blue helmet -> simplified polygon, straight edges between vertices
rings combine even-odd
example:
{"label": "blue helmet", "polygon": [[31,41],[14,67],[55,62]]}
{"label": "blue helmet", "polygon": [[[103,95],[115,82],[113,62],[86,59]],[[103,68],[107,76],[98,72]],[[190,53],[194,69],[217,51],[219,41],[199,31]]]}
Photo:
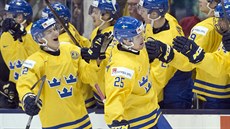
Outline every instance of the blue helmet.
{"label": "blue helmet", "polygon": [[116,18],[114,19],[118,18],[119,14],[120,7],[119,6],[117,2],[115,1],[117,0],[94,0],[92,4],[89,9],[89,15],[93,14],[92,13],[93,8],[99,8],[99,10],[100,10],[102,14],[108,12],[110,13],[111,18]]}
{"label": "blue helmet", "polygon": [[38,39],[41,38],[45,37],[44,36],[44,32],[49,29],[49,28],[54,26],[56,22],[53,18],[42,18],[34,22],[31,28],[31,34],[34,40],[38,43],[39,43]]}
{"label": "blue helmet", "polygon": [[140,34],[144,29],[142,22],[141,22],[138,20],[132,17],[128,16],[124,16],[124,17],[119,18],[115,24],[114,27],[114,37],[121,43],[122,43],[124,39],[132,40],[133,38],[134,37]]}
{"label": "blue helmet", "polygon": [[[71,14],[69,8],[62,4],[63,3],[56,2],[52,4],[51,5],[51,6],[57,13],[60,17],[62,20],[63,18],[65,23],[69,23],[71,18]],[[54,18],[55,20],[55,18],[49,7],[48,6],[44,8],[42,12],[42,17],[49,18]]]}
{"label": "blue helmet", "polygon": [[160,16],[164,16],[167,12],[169,8],[168,5],[168,0],[140,0],[139,5],[147,9],[148,9],[148,14],[149,14],[154,11],[156,11]]}
{"label": "blue helmet", "polygon": [[8,12],[12,13],[14,16],[15,18],[18,14],[22,14],[26,20],[28,19],[32,19],[32,17],[33,13],[32,8],[30,4],[24,0],[11,0],[8,5],[7,3],[5,6],[5,10]]}
{"label": "blue helmet", "polygon": [[[224,4],[222,7],[222,3],[219,3],[216,7],[214,13],[215,17],[220,18],[227,18],[229,22],[230,20],[230,1],[228,0],[224,0]],[[224,11],[223,9],[224,6]],[[225,15],[226,13],[226,17]]]}

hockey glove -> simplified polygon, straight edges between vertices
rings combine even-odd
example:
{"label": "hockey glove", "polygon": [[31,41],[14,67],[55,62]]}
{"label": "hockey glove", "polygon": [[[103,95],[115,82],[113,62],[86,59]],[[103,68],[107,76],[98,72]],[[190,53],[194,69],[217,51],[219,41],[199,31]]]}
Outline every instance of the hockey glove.
{"label": "hockey glove", "polygon": [[9,18],[7,18],[3,21],[2,26],[2,30],[3,32],[7,32],[8,31],[13,37],[15,41],[18,40],[21,42],[22,42],[22,36],[26,35],[27,33],[25,29],[26,28],[21,29],[21,25],[14,20],[15,19]]}
{"label": "hockey glove", "polygon": [[3,99],[5,100],[0,103],[1,107],[15,108],[18,107],[19,99],[18,94],[17,92],[15,83],[11,82],[12,81],[4,82],[1,81],[0,84],[1,86],[1,90],[0,88],[1,92],[2,98]]}
{"label": "hockey glove", "polygon": [[104,33],[105,39],[104,37],[104,41],[101,48],[100,53],[99,59],[102,60],[106,58],[105,53],[109,45],[112,41],[114,37],[112,33],[110,32],[106,33],[108,32]]}
{"label": "hockey glove", "polygon": [[204,56],[204,50],[200,47],[193,41],[181,36],[176,36],[178,37],[174,38],[173,44],[174,44],[173,48],[177,50],[179,52],[180,52],[187,57],[188,57],[188,58],[190,62],[195,64],[203,60]]}
{"label": "hockey glove", "polygon": [[42,102],[40,98],[37,102],[36,104],[35,101],[37,96],[35,94],[29,93],[25,95],[23,99],[23,106],[26,114],[30,115],[31,116],[37,115],[39,113],[40,109],[41,105],[42,107]]}
{"label": "hockey glove", "polygon": [[93,43],[91,48],[82,48],[81,51],[81,55],[83,59],[87,60],[94,59],[98,59],[100,55],[101,46],[104,41],[105,37],[103,34],[101,34],[97,35],[93,40]]}
{"label": "hockey glove", "polygon": [[230,51],[230,32],[227,32],[223,34],[222,41],[224,47],[226,51]]}
{"label": "hockey glove", "polygon": [[167,63],[168,63],[174,58],[174,54],[173,50],[169,45],[165,44],[160,41],[156,40],[150,40],[145,43],[146,44],[146,48],[149,56],[149,60],[151,64],[155,58],[157,58],[161,61]]}
{"label": "hockey glove", "polygon": [[130,127],[129,123],[127,122],[129,121],[124,120],[120,121],[120,122],[116,120],[114,120],[111,126],[111,129],[129,129]]}

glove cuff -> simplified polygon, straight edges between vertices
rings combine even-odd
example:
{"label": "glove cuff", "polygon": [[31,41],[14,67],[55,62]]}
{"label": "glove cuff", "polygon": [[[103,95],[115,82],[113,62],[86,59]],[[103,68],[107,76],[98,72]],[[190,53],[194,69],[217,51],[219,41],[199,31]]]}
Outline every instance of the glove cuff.
{"label": "glove cuff", "polygon": [[24,95],[22,99],[22,104],[24,107],[24,102],[27,97],[30,96],[34,96],[35,98],[36,95],[32,93],[28,93]]}
{"label": "glove cuff", "polygon": [[102,60],[106,58],[105,52],[101,53],[100,54],[99,59]]}

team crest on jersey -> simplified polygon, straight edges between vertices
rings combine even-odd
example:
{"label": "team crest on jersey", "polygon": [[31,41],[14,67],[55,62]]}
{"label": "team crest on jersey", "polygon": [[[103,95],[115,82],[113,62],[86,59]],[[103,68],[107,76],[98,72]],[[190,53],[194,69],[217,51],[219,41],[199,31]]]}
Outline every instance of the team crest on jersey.
{"label": "team crest on jersey", "polygon": [[60,86],[61,82],[61,79],[55,78],[55,76],[52,80],[48,80],[48,83],[51,88],[54,87]]}
{"label": "team crest on jersey", "polygon": [[79,57],[79,53],[76,51],[71,51],[71,54],[70,52],[72,59],[77,59]]}
{"label": "team crest on jersey", "polygon": [[73,91],[72,93],[73,89],[73,88],[71,85],[70,89],[69,89],[65,87],[62,89],[62,91],[57,90],[60,97],[62,98],[66,98],[72,96]]}
{"label": "team crest on jersey", "polygon": [[69,84],[77,82],[77,78],[73,75],[71,73],[68,77],[64,77],[67,84]]}

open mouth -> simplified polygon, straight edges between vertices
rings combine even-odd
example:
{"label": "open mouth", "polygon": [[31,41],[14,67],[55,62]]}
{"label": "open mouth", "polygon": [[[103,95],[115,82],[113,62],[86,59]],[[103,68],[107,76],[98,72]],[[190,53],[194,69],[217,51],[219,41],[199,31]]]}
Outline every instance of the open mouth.
{"label": "open mouth", "polygon": [[58,41],[58,38],[54,38],[56,39],[53,39],[53,41]]}

